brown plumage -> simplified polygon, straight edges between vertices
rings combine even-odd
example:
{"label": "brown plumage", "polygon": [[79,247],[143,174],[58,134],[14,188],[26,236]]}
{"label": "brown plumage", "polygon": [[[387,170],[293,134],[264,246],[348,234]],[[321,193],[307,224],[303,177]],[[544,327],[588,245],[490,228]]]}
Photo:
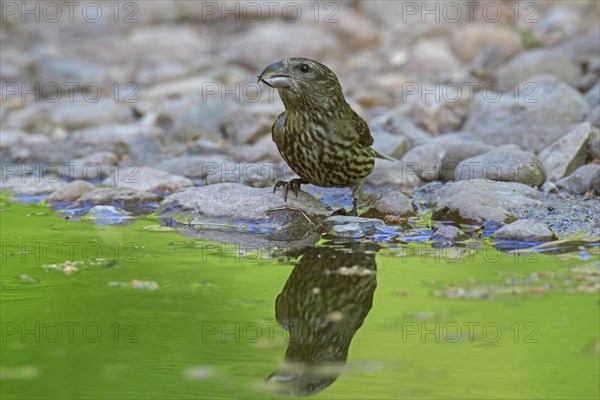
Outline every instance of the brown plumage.
{"label": "brown plumage", "polygon": [[285,107],[285,111],[279,115],[272,128],[272,136],[280,153],[289,166],[300,178],[288,182],[280,181],[276,183],[275,190],[283,185],[285,200],[290,189],[297,194],[300,185],[308,183],[324,187],[351,187],[353,196],[353,208],[350,215],[357,215],[358,209],[363,193],[364,178],[370,174],[373,168],[375,157],[383,157],[370,147],[373,141],[368,125],[350,106],[346,101],[336,75],[326,66],[313,60],[302,58],[288,58],[270,65],[259,75],[259,80],[277,89]]}

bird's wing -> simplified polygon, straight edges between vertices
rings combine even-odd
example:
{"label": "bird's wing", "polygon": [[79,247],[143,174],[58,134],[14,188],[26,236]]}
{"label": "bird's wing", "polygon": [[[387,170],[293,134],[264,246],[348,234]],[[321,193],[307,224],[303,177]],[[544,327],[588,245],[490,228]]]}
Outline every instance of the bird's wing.
{"label": "bird's wing", "polygon": [[356,112],[352,111],[353,115],[351,121],[351,125],[356,133],[358,137],[358,141],[362,146],[369,147],[373,144],[374,140],[372,136],[368,125]]}
{"label": "bird's wing", "polygon": [[367,124],[357,113],[350,109],[351,114],[347,117],[341,118],[331,122],[330,129],[330,134],[335,135],[335,137],[346,142],[354,143],[358,142],[361,146],[370,147],[373,143],[373,138],[371,135],[370,130]]}
{"label": "bird's wing", "polygon": [[278,117],[274,123],[272,127],[272,138],[278,148],[282,145],[282,141],[284,140],[284,135],[283,133],[286,114],[284,110]]}
{"label": "bird's wing", "polygon": [[[358,141],[359,144],[365,147],[369,147],[373,145],[374,141],[367,123],[355,112],[352,110],[352,116],[347,120],[337,120],[334,127],[334,132],[341,137],[351,141]],[[380,153],[373,149],[371,149],[375,157],[391,161],[395,161],[395,160]]]}

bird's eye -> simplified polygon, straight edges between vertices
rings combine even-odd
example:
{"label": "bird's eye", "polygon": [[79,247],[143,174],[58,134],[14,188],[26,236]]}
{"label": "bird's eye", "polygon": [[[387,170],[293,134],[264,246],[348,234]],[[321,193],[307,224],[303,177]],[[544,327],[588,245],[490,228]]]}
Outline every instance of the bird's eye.
{"label": "bird's eye", "polygon": [[302,64],[300,67],[301,72],[306,73],[310,71],[310,68],[308,64]]}

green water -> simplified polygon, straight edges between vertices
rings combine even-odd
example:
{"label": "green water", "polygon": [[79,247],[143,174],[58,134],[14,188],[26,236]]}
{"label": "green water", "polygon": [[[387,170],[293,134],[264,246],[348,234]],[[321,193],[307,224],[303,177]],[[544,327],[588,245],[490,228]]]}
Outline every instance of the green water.
{"label": "green water", "polygon": [[[2,249],[1,286],[2,343],[1,363],[1,395],[3,399],[30,398],[67,399],[98,398],[126,399],[203,398],[212,399],[287,398],[271,392],[264,381],[282,362],[288,343],[286,333],[275,320],[275,301],[299,259],[246,256],[238,258],[231,248],[219,252],[218,246],[196,239],[185,238],[148,218],[124,227],[102,226],[63,220],[41,205],[3,204],[0,212]],[[575,399],[599,397],[599,291],[586,289],[597,276],[597,249],[588,249],[592,257],[569,254],[559,256],[535,255],[524,259],[492,251],[471,253],[453,263],[409,246],[393,250],[382,249],[375,255],[377,284],[372,307],[350,345],[347,363],[340,377],[315,397],[336,399],[463,398]],[[489,291],[489,296],[452,296],[462,290]],[[526,281],[536,272],[540,279]]]}

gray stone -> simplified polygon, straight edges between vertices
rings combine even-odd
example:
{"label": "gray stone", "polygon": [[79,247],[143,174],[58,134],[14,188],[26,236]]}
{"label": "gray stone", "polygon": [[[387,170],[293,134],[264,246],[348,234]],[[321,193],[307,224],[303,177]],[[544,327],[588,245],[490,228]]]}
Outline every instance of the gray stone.
{"label": "gray stone", "polygon": [[596,22],[595,26],[589,33],[576,35],[568,39],[561,42],[556,48],[556,50],[563,54],[572,61],[578,64],[585,64],[596,58],[600,47],[600,33]]}
{"label": "gray stone", "polygon": [[[228,62],[243,65],[258,73],[269,64],[282,59],[284,55],[301,55],[308,58],[319,59],[321,55],[334,56],[336,52],[339,56],[342,50],[334,36],[325,33],[326,24],[290,23],[282,21],[277,21],[266,24],[254,24],[252,29],[240,31],[237,35],[224,35],[216,45],[220,55]],[[256,46],[257,43],[269,43],[269,46]],[[299,40],[289,40],[289,38],[298,38]]]}
{"label": "gray stone", "polygon": [[500,240],[511,240],[529,242],[544,242],[557,239],[556,234],[545,224],[532,219],[519,219],[497,230],[493,235],[494,238]]}
{"label": "gray stone", "polygon": [[516,182],[525,184],[535,187],[539,187],[546,181],[546,173],[542,162],[531,152],[527,151],[523,151],[516,145],[508,144],[483,154],[463,160],[456,168],[455,172],[456,180],[471,180],[480,178],[498,181]]}
{"label": "gray stone", "polygon": [[567,177],[563,178],[556,182],[557,186],[566,190],[571,193],[578,194],[584,194],[593,189],[593,181],[595,176],[597,176],[600,170],[600,164],[588,164],[580,167]]}
{"label": "gray stone", "polygon": [[83,208],[95,205],[114,205],[130,211],[149,204],[155,202],[162,200],[162,196],[125,187],[105,187],[101,188],[97,188],[85,194],[68,208]]}
{"label": "gray stone", "polygon": [[278,170],[278,164],[270,162],[262,162],[250,163],[229,161],[219,164],[217,169],[210,172],[206,177],[206,184],[209,185],[226,182],[237,183],[241,183],[248,186],[264,188],[265,187],[273,187],[276,181]]}
{"label": "gray stone", "polygon": [[584,97],[586,101],[590,107],[590,109],[600,106],[600,81],[598,81],[595,85],[595,86],[590,89],[585,93]]}
{"label": "gray stone", "polygon": [[378,128],[393,135],[403,136],[407,138],[412,146],[420,144],[430,140],[430,136],[422,129],[418,127],[408,118],[400,115],[401,111],[400,109],[394,109],[383,115],[376,117],[370,122],[370,126],[374,129]]}
{"label": "gray stone", "polygon": [[432,240],[435,242],[454,242],[466,239],[467,237],[460,229],[454,226],[450,225],[444,225],[435,231],[432,236]]}
{"label": "gray stone", "polygon": [[[89,127],[102,125],[109,121],[114,124],[124,123],[133,120],[133,115],[130,108],[130,105],[126,103],[116,102],[111,98],[107,96],[101,98],[96,102],[82,100],[73,102],[69,102],[68,96],[63,96],[60,101],[48,104],[48,115],[54,126],[61,126],[69,130],[83,129]],[[93,96],[93,89],[90,95]]]}
{"label": "gray stone", "polygon": [[65,186],[53,192],[47,197],[46,201],[50,203],[61,202],[72,202],[76,200],[85,194],[93,190],[95,186],[88,182],[80,180],[76,180],[69,183]]}
{"label": "gray stone", "polygon": [[162,161],[156,165],[156,168],[178,175],[190,178],[205,178],[209,175],[221,170],[223,164],[227,162],[226,156],[216,155],[191,155],[167,159]]}
{"label": "gray stone", "polygon": [[374,234],[377,227],[384,226],[384,222],[379,219],[345,216],[333,216],[326,219],[322,227],[322,231],[328,235],[334,237],[343,237],[352,238],[365,237],[363,236]]}
{"label": "gray stone", "polygon": [[0,136],[0,157],[4,163],[17,159],[17,157],[12,156],[15,149],[23,148],[22,144],[28,133],[18,130],[2,129],[2,132]]}
{"label": "gray stone", "polygon": [[[167,98],[155,100],[153,112],[157,113],[157,121],[165,133],[172,136],[179,141],[188,141],[203,138],[217,141],[222,139],[222,134],[220,126],[223,117],[228,111],[236,106],[235,101],[223,101],[220,95],[217,94],[209,95],[201,91],[197,94],[188,94],[176,96],[173,99]],[[218,82],[212,80],[207,82],[218,86]]]}
{"label": "gray stone", "polygon": [[92,153],[85,157],[68,162],[61,171],[63,176],[78,180],[100,180],[106,178],[110,173],[116,169],[118,158],[114,153],[107,151],[99,151],[101,152]]}
{"label": "gray stone", "polygon": [[382,159],[376,159],[374,168],[370,175],[366,177],[365,182],[370,185],[375,186],[411,187],[418,185],[421,181],[414,170],[414,165],[398,161],[390,161]]}
{"label": "gray stone", "polygon": [[371,130],[374,140],[373,148],[381,154],[399,160],[408,152],[411,147],[411,141],[405,136],[390,133],[380,129],[376,128]]}
{"label": "gray stone", "polygon": [[403,156],[402,162],[411,167],[420,179],[427,182],[441,179],[441,170],[442,160],[448,148],[452,146],[470,146],[472,142],[468,133],[456,133],[452,134],[448,134],[433,138],[424,143],[413,148]]}
{"label": "gray stone", "polygon": [[[9,150],[10,152],[9,159],[33,162],[46,163],[59,163],[69,159],[68,155],[70,151],[63,141],[58,138],[54,138],[49,135],[39,134],[29,134],[19,138],[19,141],[12,146]],[[4,136],[4,130],[1,135]]]}
{"label": "gray stone", "polygon": [[233,151],[238,159],[253,163],[256,162],[270,162],[275,163],[280,162],[282,158],[278,150],[276,145],[273,141],[271,135],[267,135],[257,140],[254,144],[241,146],[237,146]]}
{"label": "gray stone", "polygon": [[376,218],[383,219],[386,215],[391,215],[403,217],[412,216],[416,214],[415,210],[410,200],[402,193],[398,191],[393,191],[384,195],[375,202],[362,216],[368,218]]}
{"label": "gray stone", "polygon": [[588,152],[587,156],[588,160],[600,160],[600,132],[596,126],[588,142]]}
{"label": "gray stone", "polygon": [[253,143],[262,137],[270,135],[272,126],[279,114],[283,111],[283,107],[276,103],[253,103],[255,104],[234,107],[223,116],[220,125],[224,137],[236,145]]}
{"label": "gray stone", "polygon": [[143,162],[154,163],[159,155],[163,156],[169,152],[169,143],[165,142],[165,138],[163,133],[160,128],[142,124],[130,125],[105,125],[97,127],[79,130],[72,132],[69,142],[70,147],[74,149],[74,156],[78,158],[82,158],[101,151],[106,151],[111,152],[121,159],[128,158],[137,162]]}
{"label": "gray stone", "polygon": [[478,179],[470,181],[461,181],[447,184],[435,193],[433,200],[434,205],[433,220],[448,220],[460,223],[480,224],[487,220],[492,220],[506,222],[511,222],[517,219],[520,212],[524,211],[525,207],[532,205],[538,206],[542,204],[537,198],[539,193],[529,186],[512,182],[501,182]]}
{"label": "gray stone", "polygon": [[477,141],[461,141],[460,143],[450,144],[447,148],[441,161],[440,174],[440,180],[445,181],[454,180],[456,167],[464,160],[490,151],[494,149],[494,147]]}
{"label": "gray stone", "polygon": [[513,58],[510,62],[498,69],[497,74],[497,79],[502,89],[510,93],[510,90],[517,82],[522,84],[528,82],[528,79],[537,75],[547,75],[569,84],[573,84],[577,79],[581,72],[579,66],[571,61],[561,53],[555,50],[549,49],[534,49],[520,54]]}
{"label": "gray stone", "polygon": [[589,122],[596,128],[600,128],[600,105],[599,105],[592,107],[586,116],[585,120]]}
{"label": "gray stone", "polygon": [[493,50],[498,61],[503,61],[524,49],[519,34],[514,30],[507,27],[499,26],[495,26],[485,23],[470,23],[455,30],[452,39],[452,46],[457,55],[465,62],[471,62],[479,55],[483,52]]}
{"label": "gray stone", "polygon": [[270,220],[277,211],[291,210],[304,215],[311,220],[325,217],[331,214],[332,210],[321,203],[312,196],[303,191],[298,192],[298,198],[291,192],[286,203],[281,192],[273,193],[273,188],[253,188],[237,183],[221,183],[207,186],[183,189],[166,198],[160,205],[159,213],[183,213],[189,215],[208,217],[221,217],[233,220],[247,220],[251,221]]}
{"label": "gray stone", "polygon": [[545,166],[549,180],[555,181],[571,173],[579,167],[585,164],[588,148],[588,141],[595,131],[591,126],[589,121],[578,125],[566,135],[562,137],[543,150],[539,155],[539,158]]}
{"label": "gray stone", "polygon": [[181,188],[195,185],[192,181],[185,177],[173,174],[159,169],[148,167],[142,167],[138,169],[131,169],[128,174],[122,171],[118,171],[104,180],[103,184],[108,185],[112,185],[120,187],[126,187],[142,191],[151,192],[173,192]]}
{"label": "gray stone", "polygon": [[600,194],[600,171],[596,171],[592,179],[592,185],[594,189],[597,194]]}
{"label": "gray stone", "polygon": [[62,181],[57,177],[44,176],[44,177],[29,175],[30,176],[13,177],[4,181],[4,178],[0,184],[0,189],[5,190],[10,190],[15,195],[28,195],[37,196],[51,193],[64,188],[67,184],[66,182]]}
{"label": "gray stone", "polygon": [[549,78],[532,79],[531,85],[518,93],[518,99],[515,103],[514,93],[509,95],[505,93],[497,102],[490,102],[483,96],[477,96],[471,108],[471,112],[465,125],[464,129],[473,133],[476,138],[485,143],[493,145],[516,144],[523,149],[538,152],[554,141],[562,137],[565,131],[569,130],[572,124],[581,122],[587,113],[589,108],[582,96],[572,88],[565,84]]}

